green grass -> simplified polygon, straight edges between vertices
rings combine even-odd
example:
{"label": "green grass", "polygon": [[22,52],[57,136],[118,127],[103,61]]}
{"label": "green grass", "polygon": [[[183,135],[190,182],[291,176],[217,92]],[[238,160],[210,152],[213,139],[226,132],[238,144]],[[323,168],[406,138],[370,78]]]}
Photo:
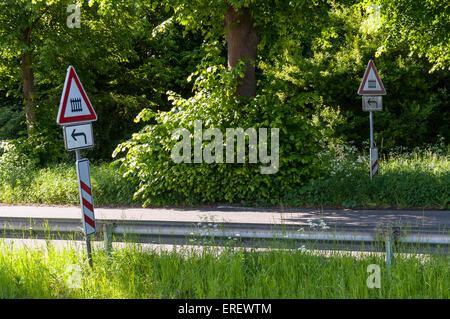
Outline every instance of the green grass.
{"label": "green grass", "polygon": [[[18,203],[29,204],[33,203],[44,204],[73,205],[79,204],[79,195],[75,165],[61,164],[41,169],[25,169],[11,170],[7,176],[0,174],[0,179],[3,183],[0,184],[0,202],[7,203]],[[132,180],[123,178],[117,167],[112,164],[104,163],[99,165],[90,165],[91,175],[91,181],[93,186],[94,202],[95,206],[108,206],[125,205],[140,206],[139,200],[134,200],[133,196],[137,186]]]}
{"label": "green grass", "polygon": [[[90,269],[82,250],[76,250],[70,246],[66,248],[56,248],[50,245],[44,248],[35,249],[21,248],[0,242],[0,298],[203,298],[418,298],[439,298],[448,299],[450,295],[450,269],[448,256],[432,256],[426,261],[417,257],[397,257],[389,272],[382,257],[374,255],[359,258],[335,255],[330,257],[317,256],[309,252],[294,250],[249,251],[227,248],[220,253],[216,248],[206,247],[199,251],[184,247],[177,250],[159,252],[142,248],[138,245],[129,245],[124,248],[114,250],[109,258],[102,250],[93,250],[94,270]],[[375,263],[381,267],[381,288],[368,288],[366,283],[369,274],[366,267]]]}
{"label": "green grass", "polygon": [[363,207],[368,208],[420,208],[447,209],[450,202],[450,157],[448,149],[444,151],[439,149],[418,149],[409,153],[398,153],[380,154],[379,165],[379,175],[370,181],[369,172],[369,154],[359,154],[353,149],[349,149],[322,157],[324,170],[321,178],[312,181],[304,187],[287,192],[281,201],[287,206],[311,206],[357,208]]}

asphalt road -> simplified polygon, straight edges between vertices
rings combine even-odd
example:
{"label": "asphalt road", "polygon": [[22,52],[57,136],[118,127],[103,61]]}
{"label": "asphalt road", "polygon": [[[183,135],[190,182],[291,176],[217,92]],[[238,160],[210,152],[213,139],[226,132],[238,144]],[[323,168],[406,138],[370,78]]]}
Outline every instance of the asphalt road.
{"label": "asphalt road", "polygon": [[[253,224],[262,224],[307,225],[311,222],[318,223],[322,220],[329,226],[358,228],[375,227],[379,225],[388,225],[431,229],[448,230],[450,226],[450,210],[364,210],[342,209],[290,209],[280,210],[226,206],[219,206],[212,208],[95,208],[95,219],[100,220],[123,220],[179,222],[207,222]],[[36,218],[55,218],[68,219],[81,218],[81,211],[79,207],[16,206],[0,205],[0,218],[11,217]]]}

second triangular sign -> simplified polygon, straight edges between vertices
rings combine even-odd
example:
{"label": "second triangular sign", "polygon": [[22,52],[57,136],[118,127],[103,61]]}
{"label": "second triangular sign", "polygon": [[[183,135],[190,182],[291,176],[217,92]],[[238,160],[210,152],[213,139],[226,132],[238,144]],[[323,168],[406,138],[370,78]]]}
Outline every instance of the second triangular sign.
{"label": "second triangular sign", "polygon": [[66,76],[63,92],[61,98],[57,119],[57,123],[61,125],[84,122],[97,121],[97,116],[78,77],[73,67],[69,66]]}
{"label": "second triangular sign", "polygon": [[376,69],[376,68],[372,60],[370,60],[367,67],[362,81],[359,88],[358,93],[360,95],[386,95],[386,91]]}

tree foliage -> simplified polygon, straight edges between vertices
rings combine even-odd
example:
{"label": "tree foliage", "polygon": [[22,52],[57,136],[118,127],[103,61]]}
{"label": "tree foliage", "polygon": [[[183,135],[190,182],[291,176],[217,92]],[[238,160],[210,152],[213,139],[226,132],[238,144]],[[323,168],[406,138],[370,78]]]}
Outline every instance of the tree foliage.
{"label": "tree foliage", "polygon": [[[61,130],[55,121],[67,66],[72,64],[77,71],[95,109],[100,116],[94,127],[96,145],[90,156],[100,159],[109,159],[114,146],[140,127],[133,120],[143,107],[158,107],[164,109],[168,103],[165,94],[168,89],[174,89],[188,95],[191,87],[184,80],[194,70],[201,54],[201,37],[188,33],[183,39],[181,26],[174,26],[166,32],[151,32],[154,28],[167,19],[168,15],[160,6],[141,4],[126,1],[111,11],[104,3],[89,1],[81,1],[81,28],[68,28],[66,22],[69,14],[66,10],[71,1],[62,1],[41,2],[28,6],[12,1],[8,1],[8,12],[2,11],[4,17],[14,20],[15,15],[27,15],[29,11],[35,16],[40,16],[36,13],[46,10],[44,15],[35,26],[31,34],[32,70],[34,74],[34,95],[36,120],[33,125],[37,128],[34,133],[40,142],[48,134],[47,153],[40,154],[42,164],[60,159],[65,156]],[[9,35],[0,41],[3,49],[0,58],[0,92],[14,98],[16,104],[20,104],[23,96],[20,65],[21,47],[17,40],[17,34],[8,30],[20,27],[5,20],[3,32]]]}
{"label": "tree foliage", "polygon": [[[362,150],[368,139],[368,115],[361,110],[361,98],[356,92],[368,60],[373,58],[388,93],[384,98],[384,110],[375,114],[375,141],[381,152],[401,145],[411,147],[434,142],[442,136],[447,142],[450,138],[448,102],[449,64],[449,6],[444,0],[347,0],[343,1],[325,0],[290,1],[286,0],[162,0],[81,0],[81,28],[69,28],[67,24],[69,0],[0,0],[0,139],[16,139],[16,149],[26,153],[40,165],[68,159],[70,155],[64,151],[62,133],[55,120],[67,66],[75,67],[99,117],[94,126],[96,146],[88,155],[96,160],[108,160],[117,144],[123,152],[123,167],[137,178],[147,204],[154,204],[166,192],[161,201],[208,200],[237,200],[257,197],[276,198],[281,193],[321,174],[316,154],[322,149],[340,141],[352,142]],[[168,154],[174,143],[169,134],[177,125],[192,129],[192,121],[203,119],[208,127],[279,127],[282,154],[279,175],[260,177],[257,165],[174,165]],[[227,70],[227,32],[225,16],[230,5],[237,10],[244,8],[251,16],[258,38],[257,54],[255,62],[257,86],[255,94],[247,99],[233,97],[231,88],[239,83],[245,74],[244,69]],[[24,132],[26,119],[33,122],[34,133]]]}
{"label": "tree foliage", "polygon": [[409,0],[394,1],[388,0],[378,0],[373,2],[380,6],[383,17],[383,27],[388,35],[385,39],[381,50],[385,51],[389,48],[395,47],[400,40],[407,43],[411,54],[417,53],[419,57],[424,56],[432,63],[431,71],[438,69],[449,70],[450,62],[450,5],[448,1],[444,0],[421,0],[423,1]]}

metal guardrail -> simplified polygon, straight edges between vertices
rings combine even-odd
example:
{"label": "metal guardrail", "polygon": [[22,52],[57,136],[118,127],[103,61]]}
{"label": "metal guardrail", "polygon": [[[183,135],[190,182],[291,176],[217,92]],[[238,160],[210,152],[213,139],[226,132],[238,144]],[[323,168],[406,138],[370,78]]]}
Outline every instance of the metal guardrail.
{"label": "metal guardrail", "polygon": [[[393,257],[393,252],[406,252],[431,253],[436,251],[449,255],[450,237],[448,230],[441,230],[426,228],[405,228],[392,226],[364,227],[350,227],[346,226],[317,230],[305,229],[298,225],[218,223],[214,222],[173,222],[122,220],[96,220],[96,226],[100,231],[93,238],[105,241],[105,247],[109,252],[113,241],[122,241],[163,244],[214,245],[230,245],[253,247],[271,247],[280,246],[292,248],[301,247],[308,244],[308,249],[329,249],[371,251],[386,251],[386,261],[389,265]],[[28,218],[0,217],[0,237],[13,238],[41,238],[62,239],[84,239],[82,225],[79,219],[49,218]]]}

